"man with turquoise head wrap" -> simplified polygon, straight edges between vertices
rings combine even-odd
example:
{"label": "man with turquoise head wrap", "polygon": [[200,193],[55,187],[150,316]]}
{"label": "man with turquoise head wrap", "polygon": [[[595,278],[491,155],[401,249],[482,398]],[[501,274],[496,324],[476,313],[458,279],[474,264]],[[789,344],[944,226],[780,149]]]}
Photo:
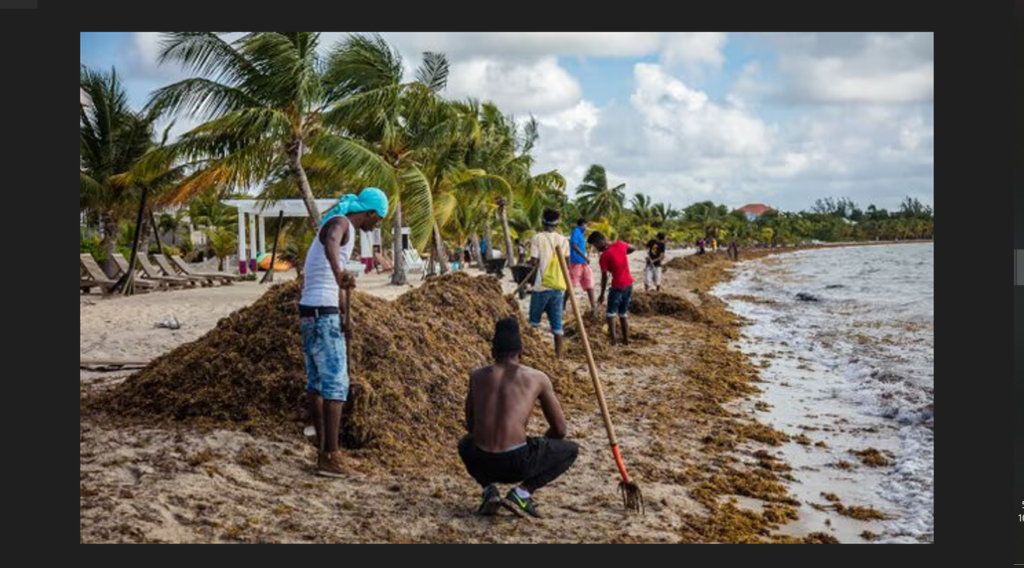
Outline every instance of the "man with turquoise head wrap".
{"label": "man with turquoise head wrap", "polygon": [[379,188],[367,187],[358,194],[346,194],[322,216],[316,237],[306,255],[303,290],[299,305],[300,322],[308,381],[306,388],[307,398],[317,437],[318,450],[317,474],[340,478],[344,473],[338,443],[342,410],[349,388],[346,342],[351,332],[344,314],[346,296],[354,286],[354,279],[344,272],[344,264],[352,255],[356,230],[373,231],[387,214],[389,200]]}

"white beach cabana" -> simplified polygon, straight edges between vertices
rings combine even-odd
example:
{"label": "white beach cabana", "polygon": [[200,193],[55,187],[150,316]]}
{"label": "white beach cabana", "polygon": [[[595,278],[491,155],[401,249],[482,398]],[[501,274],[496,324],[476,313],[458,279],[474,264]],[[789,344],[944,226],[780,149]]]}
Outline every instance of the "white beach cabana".
{"label": "white beach cabana", "polygon": [[[239,272],[244,275],[249,270],[256,273],[256,264],[258,255],[266,251],[265,230],[265,218],[269,216],[275,218],[282,213],[286,217],[307,217],[308,213],[303,201],[299,199],[271,201],[251,199],[223,200],[222,204],[238,209],[238,256]],[[317,199],[316,204],[321,214],[337,203],[337,199]],[[249,255],[246,254],[246,242],[247,225],[249,241]]]}
{"label": "white beach cabana", "polygon": [[[285,217],[307,217],[308,213],[303,200],[297,199],[271,201],[251,199],[223,200],[222,204],[238,209],[238,255],[239,273],[244,274],[249,270],[256,272],[257,257],[264,252],[269,252],[266,247],[265,226],[265,217],[277,218],[281,213]],[[337,203],[338,198],[316,199],[316,204],[321,214]],[[380,243],[379,228],[375,238],[367,234],[363,239],[370,241],[375,240],[378,245]],[[248,257],[246,251],[246,227],[248,227]]]}

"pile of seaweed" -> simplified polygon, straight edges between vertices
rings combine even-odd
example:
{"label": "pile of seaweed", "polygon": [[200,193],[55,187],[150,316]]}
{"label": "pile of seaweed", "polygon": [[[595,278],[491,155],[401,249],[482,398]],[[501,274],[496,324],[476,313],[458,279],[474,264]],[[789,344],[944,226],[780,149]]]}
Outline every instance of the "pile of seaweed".
{"label": "pile of seaweed", "polygon": [[[357,292],[352,301],[351,392],[343,415],[342,436],[346,448],[364,448],[385,464],[415,466],[454,458],[451,449],[464,430],[464,402],[470,369],[488,363],[495,320],[505,317],[520,318],[524,349],[522,363],[547,372],[561,397],[571,400],[587,396],[588,382],[574,378],[564,365],[553,358],[550,342],[526,324],[513,300],[503,297],[499,282],[494,276],[470,277],[462,272],[434,279],[391,302]],[[112,416],[146,419],[182,421],[194,424],[259,430],[290,425],[305,418],[304,387],[306,380],[298,313],[301,284],[297,281],[274,286],[261,299],[221,320],[213,331],[162,356],[112,390],[94,396],[82,406]]]}
{"label": "pile of seaweed", "polygon": [[629,312],[636,315],[670,315],[688,321],[698,322],[704,320],[702,312],[690,302],[683,297],[666,292],[645,292],[639,291],[632,294]]}
{"label": "pile of seaweed", "polygon": [[708,252],[704,254],[694,254],[678,257],[668,261],[665,265],[668,268],[680,270],[696,270],[708,264],[727,261],[728,259],[724,254]]}

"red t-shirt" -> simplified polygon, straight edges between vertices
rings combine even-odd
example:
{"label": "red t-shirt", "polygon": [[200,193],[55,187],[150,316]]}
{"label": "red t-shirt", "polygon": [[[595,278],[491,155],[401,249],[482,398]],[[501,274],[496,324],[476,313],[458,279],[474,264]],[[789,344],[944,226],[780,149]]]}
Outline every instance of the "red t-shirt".
{"label": "red t-shirt", "polygon": [[615,288],[624,288],[633,284],[633,279],[630,273],[627,255],[627,250],[628,244],[623,241],[617,241],[610,244],[606,250],[600,254],[600,267],[603,273],[611,272],[612,277],[611,287]]}

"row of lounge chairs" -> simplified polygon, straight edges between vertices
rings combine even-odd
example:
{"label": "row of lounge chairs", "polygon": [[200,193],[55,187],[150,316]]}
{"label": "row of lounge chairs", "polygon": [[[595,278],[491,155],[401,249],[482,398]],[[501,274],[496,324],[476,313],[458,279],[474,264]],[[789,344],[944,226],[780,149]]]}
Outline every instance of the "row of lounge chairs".
{"label": "row of lounge chairs", "polygon": [[[162,254],[154,254],[151,261],[146,255],[138,255],[136,261],[137,266],[134,278],[134,285],[137,291],[147,291],[202,286],[211,286],[218,282],[225,285],[230,284],[239,279],[238,275],[223,272],[202,270],[192,267],[179,256],[175,255],[168,257]],[[98,288],[104,295],[109,294],[116,284],[129,270],[129,261],[117,252],[112,257],[117,271],[112,277],[107,275],[90,253],[81,253],[80,258],[80,288],[82,293],[87,293],[94,288]]]}

